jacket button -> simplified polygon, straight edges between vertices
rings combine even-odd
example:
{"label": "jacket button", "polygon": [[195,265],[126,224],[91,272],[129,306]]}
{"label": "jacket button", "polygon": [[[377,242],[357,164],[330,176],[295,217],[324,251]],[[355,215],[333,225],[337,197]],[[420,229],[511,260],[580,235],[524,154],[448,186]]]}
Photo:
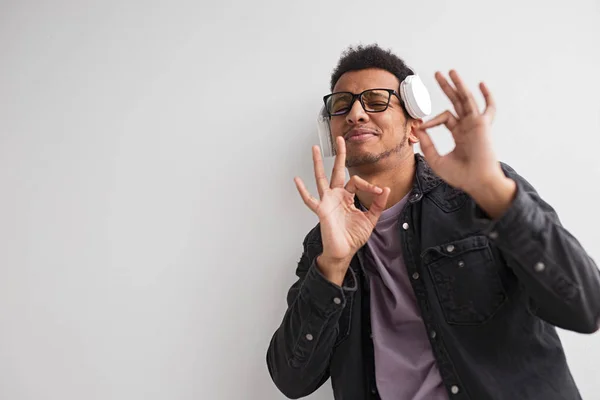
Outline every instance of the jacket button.
{"label": "jacket button", "polygon": [[446,247],[446,251],[450,253],[454,251],[455,247],[453,245],[449,245]]}
{"label": "jacket button", "polygon": [[545,268],[545,267],[544,263],[540,262],[537,262],[539,263],[535,264],[534,268],[536,272],[542,272]]}
{"label": "jacket button", "polygon": [[454,385],[451,388],[451,393],[454,394],[458,394],[459,392],[460,391],[458,386]]}
{"label": "jacket button", "polygon": [[498,237],[498,233],[495,231],[493,231],[489,233],[489,237],[492,239],[497,239]]}
{"label": "jacket button", "polygon": [[405,222],[402,226],[404,230],[408,230],[409,226],[409,224]]}
{"label": "jacket button", "polygon": [[430,337],[433,339],[435,339],[437,335],[436,331],[434,330],[433,329],[430,333]]}
{"label": "jacket button", "polygon": [[333,301],[336,305],[340,305],[342,301],[341,300],[340,298],[336,297],[333,300]]}
{"label": "jacket button", "polygon": [[312,334],[308,334],[305,336],[306,340],[311,341],[313,340],[313,336]]}
{"label": "jacket button", "polygon": [[417,280],[417,278],[418,280],[420,276],[419,273],[416,272],[412,274],[413,279]]}

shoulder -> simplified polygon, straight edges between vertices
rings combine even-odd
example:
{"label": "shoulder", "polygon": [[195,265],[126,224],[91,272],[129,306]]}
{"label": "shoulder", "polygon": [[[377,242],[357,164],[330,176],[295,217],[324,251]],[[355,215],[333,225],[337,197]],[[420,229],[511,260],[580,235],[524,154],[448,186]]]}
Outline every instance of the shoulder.
{"label": "shoulder", "polygon": [[312,244],[321,244],[322,240],[320,228],[320,223],[317,223],[315,227],[314,227],[309,231],[305,237],[304,241],[304,245],[306,246]]}
{"label": "shoulder", "polygon": [[504,173],[507,177],[512,179],[517,182],[517,184],[529,192],[537,192],[532,185],[512,167],[508,164],[504,162],[500,162],[501,167]]}

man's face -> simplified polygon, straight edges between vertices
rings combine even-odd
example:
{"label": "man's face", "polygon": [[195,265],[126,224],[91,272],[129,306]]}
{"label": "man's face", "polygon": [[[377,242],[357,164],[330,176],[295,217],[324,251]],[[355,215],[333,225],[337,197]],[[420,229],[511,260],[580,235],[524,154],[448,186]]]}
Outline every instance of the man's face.
{"label": "man's face", "polygon": [[[367,113],[363,108],[358,99],[354,102],[349,113],[345,115],[331,117],[330,125],[334,140],[339,136],[344,136],[347,150],[346,164],[348,168],[377,163],[381,160],[396,156],[409,147],[407,137],[407,122],[399,98],[392,94],[387,110],[375,113]],[[357,94],[369,89],[380,88],[399,90],[399,80],[390,72],[379,69],[366,69],[358,71],[351,71],[342,75],[336,84],[333,92],[350,92]]]}

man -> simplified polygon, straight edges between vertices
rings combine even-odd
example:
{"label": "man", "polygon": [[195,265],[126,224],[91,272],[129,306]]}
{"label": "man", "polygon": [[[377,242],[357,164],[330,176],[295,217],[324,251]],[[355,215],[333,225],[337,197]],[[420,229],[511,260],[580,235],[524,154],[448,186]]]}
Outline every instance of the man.
{"label": "man", "polygon": [[[490,132],[496,106],[486,85],[479,85],[487,106],[480,112],[473,96],[455,71],[449,72],[452,84],[437,72],[436,81],[455,107],[426,122],[408,116],[399,88],[402,81],[413,73],[401,59],[376,46],[350,48],[342,57],[330,81],[333,94],[324,98],[337,153],[330,183],[326,178],[318,146],[312,149],[319,199],[312,197],[299,177],[294,180],[305,205],[318,216],[320,223],[305,237],[303,253],[297,267],[298,280],[288,292],[288,309],[268,348],[267,363],[273,381],[289,399],[310,395],[330,377],[336,400],[381,399],[385,400],[480,399],[530,400],[581,399],[569,370],[555,326],[581,333],[595,333],[600,322],[600,272],[575,238],[562,227],[554,210],[538,196],[533,187],[510,167],[498,161],[491,147]],[[450,154],[439,156],[426,130],[443,124],[450,130],[457,145]],[[375,103],[371,89],[384,89],[377,94],[388,102]],[[413,145],[419,141],[424,157],[414,153]],[[352,178],[345,184],[344,165]]]}

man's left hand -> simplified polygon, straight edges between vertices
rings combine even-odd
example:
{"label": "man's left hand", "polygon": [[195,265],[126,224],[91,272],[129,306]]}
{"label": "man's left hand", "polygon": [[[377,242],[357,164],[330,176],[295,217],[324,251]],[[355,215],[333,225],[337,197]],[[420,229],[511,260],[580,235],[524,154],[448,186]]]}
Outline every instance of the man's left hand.
{"label": "man's left hand", "polygon": [[[483,82],[479,86],[484,97],[486,106],[483,112],[479,111],[477,104],[472,94],[455,71],[451,70],[449,75],[454,85],[453,87],[440,72],[436,72],[435,77],[443,91],[453,104],[456,115],[448,109],[431,120],[420,125],[416,132],[421,144],[421,148],[426,159],[433,171],[448,184],[462,190],[473,197],[476,202],[493,218],[499,217],[508,209],[516,192],[516,183],[505,176],[492,148],[490,134],[491,126],[496,110],[496,105],[490,92]],[[426,130],[444,124],[452,134],[455,144],[453,151],[443,156],[439,154]]]}

